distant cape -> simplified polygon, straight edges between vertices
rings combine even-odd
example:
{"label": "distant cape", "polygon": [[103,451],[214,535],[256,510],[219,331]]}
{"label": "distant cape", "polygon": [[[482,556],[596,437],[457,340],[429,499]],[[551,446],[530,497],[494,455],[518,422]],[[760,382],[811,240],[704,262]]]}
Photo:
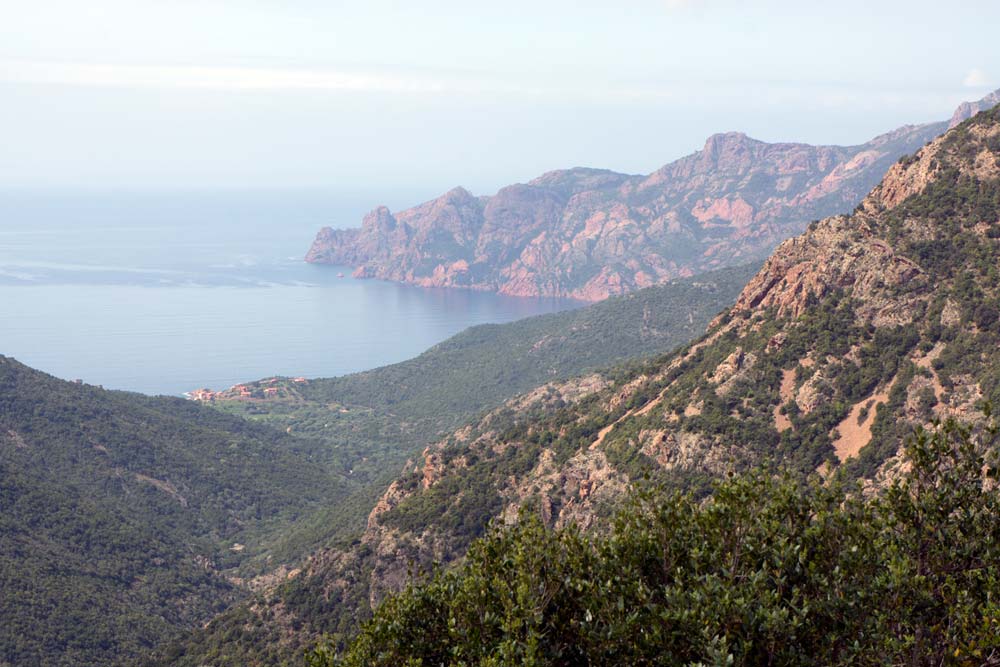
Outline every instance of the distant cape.
{"label": "distant cape", "polygon": [[977,102],[962,103],[952,120],[902,127],[857,146],[816,146],[798,143],[765,143],[734,131],[710,136],[701,150],[645,175],[629,175],[601,169],[577,168],[549,172],[527,183],[507,186],[492,196],[476,196],[460,187],[420,205],[395,213],[383,206],[366,215],[360,228],[341,230],[325,228],[318,233],[305,261],[353,266],[355,277],[387,279],[427,287],[459,287],[519,296],[566,297],[590,301],[722,267],[764,258],[780,241],[802,232],[811,220],[852,210],[900,157],[914,152],[957,122],[1000,101],[1000,90]]}

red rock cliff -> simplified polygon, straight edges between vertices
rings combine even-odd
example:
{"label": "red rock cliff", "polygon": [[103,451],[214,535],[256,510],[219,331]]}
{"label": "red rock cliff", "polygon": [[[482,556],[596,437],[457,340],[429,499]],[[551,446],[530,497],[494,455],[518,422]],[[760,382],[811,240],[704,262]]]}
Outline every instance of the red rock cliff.
{"label": "red rock cliff", "polygon": [[[856,147],[761,142],[735,132],[712,135],[701,150],[647,175],[628,175],[602,170],[580,168],[550,172],[527,183],[509,186],[489,197],[476,197],[460,187],[418,206],[393,214],[383,206],[366,216],[359,230],[321,230],[306,258],[310,262],[355,266],[355,276],[394,280],[424,286],[463,287],[519,296],[555,296],[594,301],[660,282],[764,257],[783,240],[802,232],[811,220],[852,210],[900,156],[914,152],[946,129],[946,122],[900,128]],[[956,118],[989,106],[989,98],[957,109]]]}

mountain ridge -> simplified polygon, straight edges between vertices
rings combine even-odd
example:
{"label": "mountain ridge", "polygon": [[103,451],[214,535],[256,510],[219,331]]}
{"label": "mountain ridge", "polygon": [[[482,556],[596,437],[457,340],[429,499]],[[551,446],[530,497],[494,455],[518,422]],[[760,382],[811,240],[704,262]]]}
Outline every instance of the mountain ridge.
{"label": "mountain ridge", "polygon": [[[913,428],[947,417],[974,424],[984,420],[983,401],[1000,402],[1000,148],[1000,109],[992,109],[963,122],[913,156],[899,160],[852,214],[833,216],[811,224],[803,235],[783,242],[744,289],[734,306],[715,320],[702,338],[680,350],[625,370],[547,385],[516,399],[427,448],[389,488],[370,515],[366,532],[354,547],[315,553],[291,589],[273,600],[301,623],[307,640],[325,631],[347,637],[358,609],[369,609],[408,581],[414,566],[453,562],[492,520],[513,521],[523,507],[536,507],[546,525],[597,526],[630,485],[645,479],[698,493],[714,478],[773,459],[804,476],[836,472],[880,487],[903,467],[902,444]],[[309,605],[324,599],[321,611]]]}
{"label": "mountain ridge", "polygon": [[[354,266],[354,277],[387,279],[428,287],[459,287],[520,296],[556,296],[595,301],[660,282],[734,264],[763,259],[780,241],[802,231],[808,221],[851,210],[877,182],[894,160],[919,148],[948,128],[948,122],[903,126],[855,146],[816,146],[793,142],[766,143],[734,130],[708,136],[702,149],[647,174],[623,174],[608,170],[579,167],[548,172],[525,183],[506,186],[491,196],[477,196],[458,186],[438,198],[394,214],[382,205],[365,216],[359,229],[321,229],[306,256],[308,262]],[[956,110],[950,125],[987,105],[996,93],[979,101],[965,103]]]}
{"label": "mountain ridge", "polygon": [[[940,239],[957,231],[995,261],[1000,249],[1000,109],[985,113],[931,144],[916,160],[898,163],[853,216],[836,216],[814,224],[803,236],[785,241],[741,294],[735,305],[712,324],[706,336],[679,353],[650,362],[647,369],[608,383],[586,378],[553,388],[563,402],[581,407],[596,399],[602,407],[596,420],[584,430],[583,443],[568,457],[559,453],[559,438],[542,449],[532,469],[508,488],[503,515],[511,518],[523,500],[533,496],[532,486],[549,484],[555,493],[542,507],[551,506],[550,522],[587,524],[599,515],[594,496],[615,497],[625,478],[637,479],[656,470],[724,473],[733,461],[756,462],[760,456],[742,448],[751,441],[759,452],[797,452],[805,470],[866,462],[862,452],[873,440],[855,443],[849,451],[835,448],[834,432],[844,424],[853,406],[872,401],[869,418],[885,428],[881,435],[896,445],[868,458],[870,465],[863,475],[873,480],[892,473],[904,428],[928,424],[932,418],[956,417],[969,422],[983,419],[979,400],[998,399],[1000,364],[996,331],[980,325],[997,323],[998,283],[986,281],[973,303],[959,304],[952,291],[966,289],[961,273],[978,267],[988,274],[997,270],[974,256],[910,258],[913,248],[923,248],[926,221],[911,217],[937,201],[941,180],[970,178],[984,187],[962,205],[968,215],[956,231],[947,220],[957,217],[950,201],[941,221]],[[452,476],[466,474],[468,451],[497,458],[512,440],[525,448],[533,432],[563,432],[587,413],[572,410],[553,424],[529,424],[503,435],[489,422],[500,418],[500,412],[424,454],[415,488],[404,478],[391,489],[370,520],[372,528],[405,525],[398,508]],[[756,373],[768,395],[751,398],[764,409],[752,412],[742,399],[746,382]],[[526,418],[532,401],[551,401],[553,397],[541,389],[520,400]],[[794,382],[784,403],[782,381],[794,358]],[[778,409],[797,404],[786,427],[779,432]],[[750,433],[735,438],[746,419],[758,421]],[[718,426],[708,419],[721,399]],[[961,157],[969,144],[977,148],[971,159]],[[770,421],[771,435],[754,442]],[[878,371],[868,378],[850,376],[866,370]],[[845,330],[842,341],[831,335],[839,326]],[[913,335],[914,324],[931,337]],[[770,355],[775,370],[761,368]],[[844,355],[823,354],[846,347]],[[975,200],[986,194],[988,208]],[[814,335],[825,330],[829,343]],[[979,364],[970,378],[970,360]],[[807,433],[812,422],[823,430]],[[686,378],[698,381],[692,392]],[[874,398],[887,388],[883,402]],[[821,419],[824,406],[833,413]]]}

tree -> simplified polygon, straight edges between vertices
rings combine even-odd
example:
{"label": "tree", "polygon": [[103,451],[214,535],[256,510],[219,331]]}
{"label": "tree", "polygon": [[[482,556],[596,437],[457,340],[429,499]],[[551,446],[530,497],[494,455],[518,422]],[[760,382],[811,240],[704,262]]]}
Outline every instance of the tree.
{"label": "tree", "polygon": [[880,494],[870,498],[860,488],[763,469],[724,480],[706,500],[661,490],[637,492],[605,531],[586,536],[573,526],[548,530],[534,514],[523,513],[516,526],[495,526],[472,546],[463,564],[412,585],[380,607],[344,656],[325,646],[309,656],[313,667],[404,665],[794,665],[983,665],[1000,663],[1000,500],[995,483],[996,427],[961,425],[949,420],[930,431],[918,430],[905,446],[905,472]]}

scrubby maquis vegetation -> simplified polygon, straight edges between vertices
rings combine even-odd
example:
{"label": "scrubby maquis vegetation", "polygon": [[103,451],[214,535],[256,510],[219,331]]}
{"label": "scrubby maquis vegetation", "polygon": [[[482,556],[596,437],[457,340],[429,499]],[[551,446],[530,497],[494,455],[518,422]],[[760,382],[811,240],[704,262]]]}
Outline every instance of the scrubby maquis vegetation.
{"label": "scrubby maquis vegetation", "polygon": [[991,665],[1000,659],[1000,497],[996,486],[998,430],[947,423],[932,431],[918,431],[905,446],[909,469],[883,491],[869,497],[860,489],[761,470],[722,481],[707,499],[652,491],[638,492],[607,531],[585,535],[572,526],[552,531],[526,512],[513,527],[497,526],[473,544],[461,566],[409,587],[383,604],[343,657],[324,646],[309,657],[313,667],[400,665],[892,665]]}
{"label": "scrubby maquis vegetation", "polygon": [[[299,575],[262,603],[219,618],[161,664],[184,666],[297,664],[297,650],[325,632],[335,650],[345,650],[373,606],[408,583],[408,567],[462,561],[472,541],[486,534],[491,520],[515,518],[522,507],[536,507],[544,525],[599,527],[619,508],[629,485],[644,478],[702,499],[718,477],[776,459],[794,480],[833,470],[876,487],[897,472],[898,451],[913,427],[952,417],[966,423],[980,423],[983,398],[996,402],[1000,384],[997,327],[990,327],[998,291],[985,259],[998,257],[997,223],[982,204],[1000,185],[1000,162],[991,147],[1000,131],[1000,117],[985,113],[964,125],[972,149],[934,141],[913,161],[895,167],[855,214],[818,221],[804,236],[784,243],[703,338],[672,354],[533,390],[428,446],[386,490],[356,542],[320,552]],[[949,265],[913,259],[913,244],[952,233],[955,222],[979,240],[957,246]],[[976,197],[962,195],[942,214],[932,200],[948,194],[929,187],[943,171],[934,166],[955,168],[977,181]],[[749,631],[730,630],[715,626],[735,660],[752,663],[755,649],[735,643],[763,639]],[[813,619],[816,607],[798,610],[789,602],[775,608],[779,618]],[[454,642],[455,652],[470,651],[467,665],[500,658]],[[382,664],[404,664],[414,654],[386,653]],[[451,598],[432,596],[433,608],[447,612],[454,606]],[[443,630],[429,614],[422,636]],[[591,537],[596,559],[602,552],[600,530]],[[471,603],[468,610],[466,633],[476,629]],[[733,605],[730,625],[748,609]],[[887,535],[867,535],[888,550]],[[905,561],[884,561],[910,575]],[[376,665],[380,654],[354,653]],[[901,206],[913,212],[894,225]],[[905,577],[890,583],[905,592]],[[440,664],[433,653],[422,664]],[[716,548],[713,563],[728,553]],[[507,663],[525,662],[516,652]],[[393,647],[388,633],[380,647]],[[546,634],[531,640],[543,646]],[[504,572],[495,561],[488,568]]]}
{"label": "scrubby maquis vegetation", "polygon": [[249,384],[262,397],[264,386],[277,386],[280,398],[266,401],[223,401],[219,404],[250,418],[271,421],[324,436],[337,431],[338,421],[357,419],[356,412],[371,411],[383,417],[387,412],[395,422],[405,421],[410,431],[420,432],[426,424],[433,432],[461,424],[471,416],[546,382],[572,377],[628,360],[669,351],[702,334],[713,317],[732,304],[742,288],[761,266],[759,262],[734,268],[723,269],[609,299],[589,307],[528,318],[509,323],[479,325],[463,331],[410,360],[364,372],[333,378],[312,379],[306,383],[280,381],[277,385]]}
{"label": "scrubby maquis vegetation", "polygon": [[[1000,188],[1000,160],[991,147],[1000,129],[1000,117],[986,112],[963,125],[970,147],[934,141],[914,161],[894,167],[855,215],[818,220],[804,236],[783,243],[706,336],[680,351],[607,375],[596,383],[587,378],[553,387],[554,398],[515,402],[432,447],[389,488],[358,546],[313,573],[310,589],[325,594],[358,570],[357,586],[368,591],[363,600],[376,603],[406,582],[406,564],[458,560],[496,517],[515,517],[520,506],[538,506],[545,525],[592,525],[619,507],[624,487],[646,476],[673,489],[699,494],[729,470],[746,470],[775,458],[795,476],[840,469],[850,478],[865,478],[877,485],[893,472],[899,447],[914,427],[950,417],[972,424],[982,417],[978,405],[998,392],[997,328],[979,325],[991,320],[990,304],[997,304],[997,286],[983,257],[996,259],[999,246],[990,231],[999,223],[982,203]],[[957,226],[978,238],[973,254],[956,247],[950,267],[913,258],[912,244],[950,234]],[[950,167],[976,181],[976,196],[963,194],[940,213],[934,201],[949,194],[931,186]],[[354,631],[345,623],[330,623],[325,629],[341,650]],[[895,221],[904,206],[909,212],[895,232]]]}
{"label": "scrubby maquis vegetation", "polygon": [[[348,376],[298,383],[286,380],[249,385],[263,398],[265,387],[278,387],[278,397],[266,400],[224,400],[213,403],[221,409],[324,442],[322,458],[330,468],[344,471],[356,490],[294,525],[268,547],[276,560],[291,560],[318,547],[350,548],[379,497],[409,458],[449,430],[512,397],[551,380],[565,378],[650,354],[667,352],[702,333],[712,318],[733,301],[758,264],[716,271],[610,299],[587,307],[500,325],[486,325],[470,328],[409,361]],[[271,592],[268,603],[236,606],[189,636],[164,648],[150,664],[182,667],[206,665],[301,665],[301,646],[310,646],[321,632],[350,636],[369,614],[368,563],[362,561],[349,577],[355,583],[344,597],[330,596],[322,576],[301,575]],[[484,472],[462,493],[466,502],[448,511],[472,534],[491,517],[490,475]],[[410,520],[419,520],[419,512],[409,508]]]}
{"label": "scrubby maquis vegetation", "polygon": [[350,508],[339,502],[335,508],[297,526],[280,547],[277,555],[290,559],[313,548],[352,539],[363,528],[365,518],[381,492],[395,478],[406,459],[445,433],[516,395],[550,381],[568,378],[653,354],[668,352],[700,335],[719,312],[730,305],[760,264],[755,264],[721,270],[649,288],[583,308],[501,324],[480,325],[463,331],[410,360],[344,377],[312,379],[304,384],[282,379],[273,384],[250,383],[253,392],[263,397],[265,387],[277,387],[279,397],[266,400],[216,400],[216,408],[324,441],[327,461],[360,485],[369,485],[373,493],[358,498]]}
{"label": "scrubby maquis vegetation", "polygon": [[314,465],[315,444],[179,399],[145,396],[61,381],[0,356],[0,665],[110,665],[136,658],[183,629],[201,624],[246,594],[222,573],[264,552],[269,533],[343,494],[348,484]]}
{"label": "scrubby maquis vegetation", "polygon": [[667,352],[702,334],[713,317],[732,304],[747,281],[759,270],[759,261],[743,266],[719,270],[612,298],[585,308],[529,318],[502,325],[482,325],[471,328],[435,346],[412,360],[354,375],[310,382],[302,392],[313,400],[390,408],[394,414],[409,419],[426,419],[428,415],[458,415],[459,424],[466,416],[496,405],[517,394],[553,380],[568,378],[630,359]]}

